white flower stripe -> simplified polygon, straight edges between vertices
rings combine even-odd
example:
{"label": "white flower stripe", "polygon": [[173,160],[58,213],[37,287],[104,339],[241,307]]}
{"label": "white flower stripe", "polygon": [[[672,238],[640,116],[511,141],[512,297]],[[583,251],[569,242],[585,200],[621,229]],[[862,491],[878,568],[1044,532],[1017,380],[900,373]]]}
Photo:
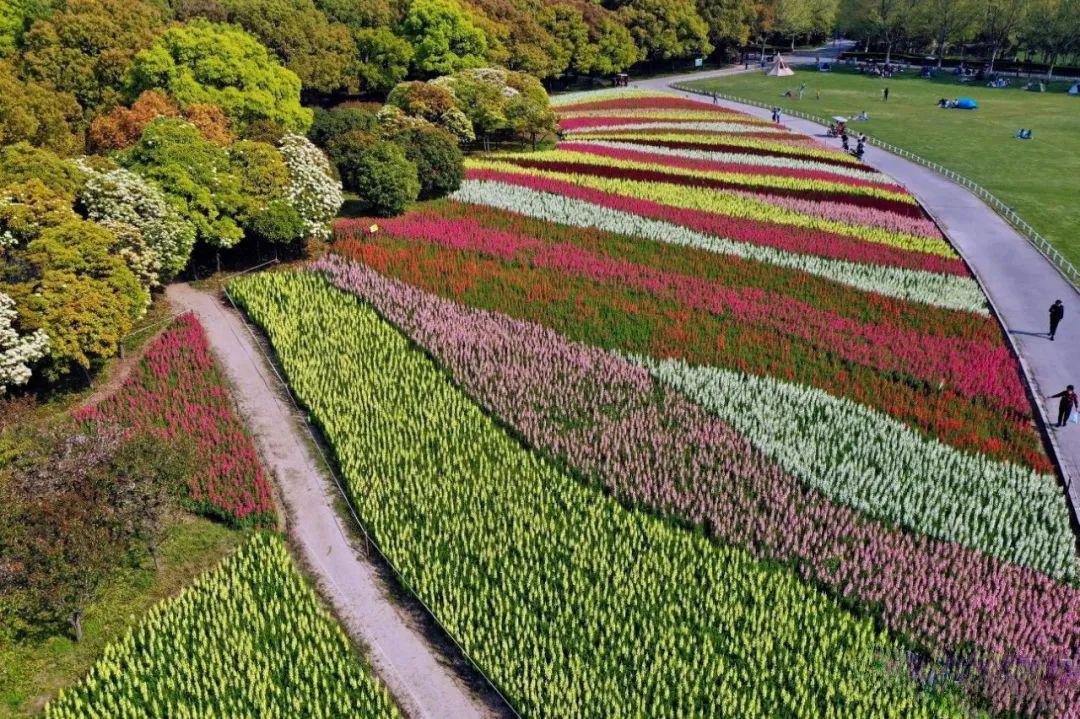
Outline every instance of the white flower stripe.
{"label": "white flower stripe", "polygon": [[726,421],[791,474],[835,501],[939,539],[956,542],[1011,562],[1030,567],[1057,578],[1076,577],[1077,568],[1068,513],[1056,479],[1016,465],[969,454],[924,437],[898,421],[863,405],[814,388],[714,367],[692,366],[680,360],[660,360],[639,356],[627,357]]}
{"label": "white flower stripe", "polygon": [[988,315],[985,299],[978,285],[970,278],[886,266],[855,263],[787,252],[700,233],[671,223],[647,218],[581,201],[500,182],[468,180],[450,198],[461,202],[490,206],[549,221],[579,227],[591,227],[614,233],[635,236],[659,242],[692,247],[720,254],[727,254],[800,270],[865,291],[946,308]]}

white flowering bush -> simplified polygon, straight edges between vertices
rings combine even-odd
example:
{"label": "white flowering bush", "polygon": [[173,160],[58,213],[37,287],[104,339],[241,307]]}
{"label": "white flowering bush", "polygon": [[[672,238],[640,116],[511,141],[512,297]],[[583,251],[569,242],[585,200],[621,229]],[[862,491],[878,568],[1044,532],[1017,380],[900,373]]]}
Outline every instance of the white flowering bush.
{"label": "white flowering bush", "polygon": [[304,224],[306,236],[326,239],[330,234],[329,223],[335,216],[344,200],[341,183],[335,178],[329,161],[323,152],[305,137],[288,133],[280,141],[279,150],[290,171],[290,178],[286,193],[286,200],[299,214]]}
{"label": "white flowering bush", "polygon": [[26,384],[32,376],[31,365],[46,355],[50,341],[44,331],[38,330],[27,335],[22,335],[15,329],[14,324],[17,317],[14,300],[0,291],[0,394],[6,393],[8,386],[17,386]]}
{"label": "white flowering bush", "polygon": [[105,223],[121,223],[137,229],[142,235],[141,242],[128,244],[126,257],[133,262],[132,268],[149,287],[168,281],[186,266],[195,242],[195,227],[178,214],[167,201],[164,194],[156,185],[132,171],[121,168],[105,172],[92,172],[89,179],[79,194],[79,199],[90,219]]}

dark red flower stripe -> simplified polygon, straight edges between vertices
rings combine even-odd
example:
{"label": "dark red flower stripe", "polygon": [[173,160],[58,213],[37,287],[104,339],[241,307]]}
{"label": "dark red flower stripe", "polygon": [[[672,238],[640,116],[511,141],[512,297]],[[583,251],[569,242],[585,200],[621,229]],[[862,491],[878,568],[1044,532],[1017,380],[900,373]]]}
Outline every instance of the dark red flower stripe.
{"label": "dark red flower stripe", "polygon": [[968,277],[969,272],[961,260],[908,250],[835,233],[681,208],[584,187],[567,181],[538,177],[526,174],[483,169],[471,169],[467,171],[467,179],[504,182],[585,201],[602,206],[684,226],[694,230],[750,244],[772,247],[786,251],[855,262],[894,266]]}
{"label": "dark red flower stripe", "polygon": [[[640,124],[645,127],[652,123],[676,123],[680,124],[689,123],[714,122],[752,127],[773,126],[769,123],[747,116],[743,118],[723,116],[715,118],[705,118],[653,117],[638,115],[612,115],[608,116],[588,116],[565,118],[559,120],[559,128],[568,132],[588,128]],[[758,130],[754,135],[768,134]]]}
{"label": "dark red flower stripe", "polygon": [[642,162],[698,171],[736,173],[748,175],[778,176],[845,184],[857,187],[875,188],[891,192],[906,193],[904,189],[894,183],[855,178],[847,175],[831,173],[824,170],[779,167],[770,165],[727,162],[681,157],[648,151],[644,148],[637,150],[625,148],[616,148],[583,141],[572,141],[558,143],[558,149],[583,153],[620,160]]}
{"label": "dark red flower stripe", "polygon": [[752,189],[758,193],[779,196],[796,197],[804,199],[828,202],[835,201],[865,207],[870,207],[912,217],[923,217],[922,210],[918,205],[885,198],[826,190],[786,188],[756,185],[752,182],[739,183],[711,178],[694,177],[654,170],[621,168],[595,164],[557,161],[535,160],[524,158],[504,158],[503,161],[522,167],[566,173],[649,182],[667,183],[676,185],[717,189]]}
{"label": "dark red flower stripe", "polygon": [[[1027,417],[991,408],[937,385],[916,388],[900,379],[840,360],[830,353],[823,353],[799,340],[735,323],[730,318],[691,308],[615,284],[594,282],[560,272],[392,237],[382,232],[365,236],[357,229],[354,239],[344,239],[336,245],[339,252],[408,283],[473,306],[500,311],[517,318],[543,324],[580,342],[663,358],[680,358],[692,363],[717,366],[813,386],[883,411],[924,433],[956,447],[1024,464],[1044,473],[1053,470]],[[369,220],[343,225],[345,233]]]}
{"label": "dark red flower stripe", "polygon": [[[673,122],[682,124],[701,121],[683,120],[685,121],[641,118],[635,120],[627,118],[618,118],[618,123],[604,123],[621,129],[608,130],[603,126],[597,126],[604,134],[617,133],[628,133],[637,134],[644,131],[661,131],[671,134],[705,134],[717,136],[732,136],[740,138],[775,142],[797,146],[806,146],[810,141],[806,138],[798,137],[794,135],[774,132],[749,131],[736,133],[720,130],[687,130],[671,128],[654,128],[654,124],[660,122]],[[578,128],[574,130],[565,130],[569,137],[579,136],[586,139],[594,128]],[[640,122],[640,127],[625,128],[621,126],[635,123]],[[780,124],[781,129],[788,129]]]}
{"label": "dark red flower stripe", "polygon": [[616,98],[555,106],[554,110],[559,113],[563,113],[615,109],[639,110],[650,109],[682,109],[713,112],[720,114],[743,115],[749,118],[753,116],[739,110],[718,106],[678,97],[666,97],[656,96],[650,97]]}
{"label": "dark red flower stripe", "polygon": [[193,509],[235,525],[273,527],[277,523],[271,489],[262,467],[253,441],[234,412],[232,400],[212,356],[202,327],[192,315],[183,315],[147,348],[139,365],[116,393],[95,406],[83,408],[74,414],[81,421],[115,424],[155,433],[167,442],[182,439],[191,441],[199,465],[188,484],[188,499]]}
{"label": "dark red flower stripe", "polygon": [[800,340],[822,352],[832,352],[845,361],[931,383],[941,381],[964,395],[974,396],[1022,415],[1030,409],[1011,354],[1003,344],[992,345],[926,335],[885,325],[870,324],[828,312],[779,294],[750,288],[728,288],[720,284],[594,253],[575,245],[489,228],[466,218],[448,219],[431,214],[413,213],[406,216],[382,221],[382,229],[401,238],[437,243],[452,249],[469,250],[511,261],[524,262],[600,282],[615,282],[692,308],[729,316],[742,325]]}

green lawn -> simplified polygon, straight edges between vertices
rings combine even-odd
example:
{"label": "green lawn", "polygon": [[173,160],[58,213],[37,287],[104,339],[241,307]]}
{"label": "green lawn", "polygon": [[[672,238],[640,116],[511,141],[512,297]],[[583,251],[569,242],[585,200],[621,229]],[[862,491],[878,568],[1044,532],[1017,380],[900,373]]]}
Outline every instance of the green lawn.
{"label": "green lawn", "polygon": [[97,601],[85,612],[83,641],[77,643],[62,634],[42,640],[0,647],[0,717],[19,717],[37,713],[58,690],[79,680],[99,657],[104,646],[119,637],[143,614],[158,601],[176,594],[195,577],[214,566],[250,534],[184,513],[175,519],[161,548],[159,572],[155,573],[148,559],[140,569],[128,568],[121,570],[104,585]]}
{"label": "green lawn", "polygon": [[[871,120],[853,126],[873,136],[944,165],[984,185],[1045,236],[1076,265],[1080,267],[1080,235],[1074,230],[1080,214],[1080,97],[1066,95],[1067,83],[1053,83],[1045,94],[1025,91],[1018,86],[1026,80],[1009,79],[1017,88],[996,89],[961,84],[947,73],[931,80],[917,78],[914,73],[886,80],[871,78],[840,68],[831,74],[799,69],[793,77],[777,78],[755,73],[692,82],[698,88],[722,92],[826,117],[837,115],[853,116],[865,109]],[[976,98],[980,108],[972,111],[938,109],[937,99],[964,95]],[[786,88],[795,89],[804,81],[807,87],[803,101],[781,97]],[[1034,129],[1034,140],[1022,141],[1012,138],[1020,127]],[[881,89],[887,85],[891,93],[887,103],[881,100]],[[814,98],[820,88],[821,100]]]}

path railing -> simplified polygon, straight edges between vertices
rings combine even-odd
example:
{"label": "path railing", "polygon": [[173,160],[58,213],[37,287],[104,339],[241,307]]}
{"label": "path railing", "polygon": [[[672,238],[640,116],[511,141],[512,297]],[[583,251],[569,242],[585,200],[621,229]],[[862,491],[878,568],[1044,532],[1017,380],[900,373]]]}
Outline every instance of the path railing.
{"label": "path railing", "polygon": [[[1080,271],[1043,236],[1004,202],[978,183],[936,162],[928,160],[909,151],[867,135],[867,142],[881,149],[928,168],[965,187],[982,200],[1023,235],[1059,272],[1076,290],[1080,293]],[[681,91],[721,99],[771,110],[771,105],[747,98],[718,92],[708,91],[680,82],[670,86]],[[783,113],[823,125],[828,125],[830,120],[813,114],[784,108]]]}

